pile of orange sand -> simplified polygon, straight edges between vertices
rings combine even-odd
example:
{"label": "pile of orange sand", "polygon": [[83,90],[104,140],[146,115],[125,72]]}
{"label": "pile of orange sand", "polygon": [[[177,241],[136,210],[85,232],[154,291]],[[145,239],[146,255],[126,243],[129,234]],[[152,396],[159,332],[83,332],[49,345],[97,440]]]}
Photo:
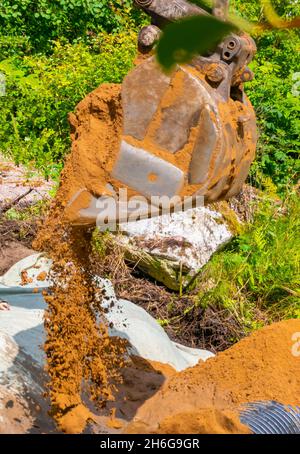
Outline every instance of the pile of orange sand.
{"label": "pile of orange sand", "polygon": [[278,323],[262,329],[254,333],[229,349],[204,363],[200,363],[194,367],[170,377],[158,393],[146,402],[139,410],[133,421],[126,429],[126,433],[162,433],[166,434],[185,433],[247,433],[248,429],[239,422],[239,411],[245,403],[260,401],[276,401],[285,405],[300,406],[300,345],[295,342],[296,333],[300,333],[300,320],[290,320]]}

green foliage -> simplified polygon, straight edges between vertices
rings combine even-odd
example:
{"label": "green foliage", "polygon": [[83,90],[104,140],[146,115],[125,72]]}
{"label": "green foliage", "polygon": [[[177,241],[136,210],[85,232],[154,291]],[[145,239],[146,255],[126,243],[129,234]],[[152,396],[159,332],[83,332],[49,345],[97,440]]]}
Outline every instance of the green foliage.
{"label": "green foliage", "polygon": [[82,43],[72,45],[56,42],[52,56],[39,55],[20,58],[16,57],[11,57],[0,62],[0,72],[5,73],[7,79],[6,96],[0,98],[0,151],[6,154],[12,155],[17,163],[34,163],[36,167],[42,169],[46,176],[58,176],[62,166],[63,158],[70,145],[67,115],[84,96],[104,82],[111,82],[120,83],[130,68],[135,54],[135,35],[131,33],[122,33],[118,35],[111,35],[101,34],[88,46]]}
{"label": "green foliage", "polygon": [[[256,163],[252,168],[252,183],[260,185],[265,181],[265,176],[271,177],[278,187],[280,192],[284,192],[289,184],[298,180],[300,176],[299,146],[300,122],[300,97],[293,89],[297,81],[297,74],[300,70],[300,35],[299,30],[269,30],[255,37],[258,49],[255,60],[251,65],[256,77],[250,84],[246,84],[245,88],[256,110],[258,119],[260,136]],[[231,4],[234,12],[253,22],[262,22],[264,18],[260,2],[253,0],[233,0]],[[300,15],[300,6],[299,2],[272,0],[278,14],[287,19]]]}
{"label": "green foliage", "polygon": [[235,238],[226,249],[216,254],[206,267],[201,276],[198,285],[204,290],[199,292],[198,304],[206,307],[211,306],[220,310],[225,309],[230,310],[247,329],[259,326],[260,322],[267,319],[270,321],[288,318],[300,318],[300,200],[298,195],[290,194],[283,204],[276,204],[273,198],[264,200],[261,205],[252,224],[247,227],[243,233]]}
{"label": "green foliage", "polygon": [[[264,22],[265,20],[263,9],[261,1],[257,0],[230,0],[231,11],[238,15],[253,22]],[[290,0],[272,0],[272,4],[276,12],[284,19],[288,20],[294,17],[299,16],[300,12],[300,6],[298,1]]]}
{"label": "green foliage", "polygon": [[26,36],[35,50],[46,50],[51,49],[51,41],[64,38],[70,42],[80,39],[86,39],[90,36],[94,35],[100,31],[114,32],[130,26],[131,28],[135,26],[137,21],[141,21],[141,14],[133,7],[133,0],[35,0],[2,0],[0,10],[0,28],[6,31],[6,35],[19,36]]}
{"label": "green foliage", "polygon": [[92,248],[93,252],[101,259],[104,259],[107,253],[109,248],[109,244],[110,244],[112,240],[111,235],[108,231],[103,233],[104,232],[100,232],[96,227],[92,235],[92,242],[91,240]]}
{"label": "green foliage", "polygon": [[21,55],[20,56],[28,54],[31,52],[31,46],[29,38],[26,36],[21,35],[21,36],[0,35],[0,61],[9,57],[17,55]]}
{"label": "green foliage", "polygon": [[269,32],[258,41],[259,49],[257,57],[252,67],[256,76],[252,83],[247,86],[246,90],[256,110],[260,131],[260,138],[256,165],[253,169],[254,178],[259,181],[258,177],[262,173],[271,177],[281,191],[292,181],[299,179],[300,172],[299,148],[300,144],[299,136],[300,132],[300,96],[292,91],[295,84],[295,75],[299,67],[300,38],[296,32]]}
{"label": "green foliage", "polygon": [[18,221],[31,221],[35,218],[40,218],[45,212],[47,208],[48,203],[45,202],[45,200],[41,200],[30,206],[26,208],[22,209],[16,208],[12,208],[5,214],[5,218],[9,220]]}

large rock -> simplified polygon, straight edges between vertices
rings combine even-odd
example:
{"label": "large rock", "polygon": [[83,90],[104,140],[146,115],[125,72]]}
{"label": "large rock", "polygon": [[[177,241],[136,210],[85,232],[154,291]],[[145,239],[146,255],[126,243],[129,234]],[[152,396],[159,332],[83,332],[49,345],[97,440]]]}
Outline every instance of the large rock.
{"label": "large rock", "polygon": [[[174,291],[187,286],[218,249],[232,238],[230,227],[220,212],[204,207],[199,207],[185,211],[139,221],[121,224],[120,229],[123,235],[117,237],[117,241],[124,246],[125,255],[128,260],[134,263],[142,271]],[[233,211],[232,216],[237,218]]]}

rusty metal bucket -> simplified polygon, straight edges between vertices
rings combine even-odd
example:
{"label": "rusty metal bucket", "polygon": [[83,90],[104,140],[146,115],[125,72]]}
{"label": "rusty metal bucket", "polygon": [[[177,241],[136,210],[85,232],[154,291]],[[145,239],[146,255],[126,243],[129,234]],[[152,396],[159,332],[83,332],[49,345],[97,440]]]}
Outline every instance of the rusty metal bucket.
{"label": "rusty metal bucket", "polygon": [[[139,45],[146,54],[124,80],[119,95],[113,100],[105,98],[105,106],[100,102],[101,90],[89,95],[71,118],[73,146],[71,161],[76,188],[69,196],[68,210],[74,223],[94,223],[110,197],[119,205],[119,189],[127,189],[130,195],[142,198],[141,215],[146,216],[160,214],[161,198],[173,199],[172,205],[182,207],[182,199],[189,199],[191,203],[201,197],[205,204],[237,195],[242,188],[255,155],[257,136],[255,112],[244,91],[244,84],[253,77],[248,65],[254,55],[256,49],[254,41],[246,34],[232,35],[225,39],[209,57],[198,56],[190,64],[177,66],[171,74],[165,74],[150,51],[153,28],[184,15],[203,13],[201,9],[183,0],[176,0],[176,5],[182,6],[183,10],[174,9],[174,2],[162,2],[158,0],[138,0],[139,4],[151,15],[153,23],[139,34]],[[86,148],[81,150],[83,142],[88,140],[91,122],[97,121],[100,128],[103,121],[107,121],[107,129],[114,122],[113,110],[123,117],[120,129],[111,129],[111,134],[118,137],[112,151],[104,141],[94,139],[94,150],[89,144],[89,152],[96,160],[92,167],[102,167],[98,177],[96,169],[88,180],[79,165],[80,157],[87,153]],[[118,213],[112,216],[119,221],[130,220],[127,214]],[[84,115],[80,111],[84,103],[89,104]],[[216,10],[220,16],[226,14],[220,8]],[[104,119],[104,111],[108,111],[109,121]],[[157,209],[155,214],[151,210],[154,205]],[[82,125],[83,117],[86,125],[85,130]],[[99,188],[100,177],[102,192]]]}

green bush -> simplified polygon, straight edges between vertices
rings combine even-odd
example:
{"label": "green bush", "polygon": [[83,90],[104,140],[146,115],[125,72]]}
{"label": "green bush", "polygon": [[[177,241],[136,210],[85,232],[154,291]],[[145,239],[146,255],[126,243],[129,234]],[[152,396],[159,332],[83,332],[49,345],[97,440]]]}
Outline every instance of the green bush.
{"label": "green bush", "polygon": [[44,171],[46,176],[58,176],[65,154],[69,149],[70,144],[69,135],[68,114],[84,96],[104,82],[111,82],[120,83],[130,68],[135,54],[135,46],[136,38],[135,34],[126,32],[115,35],[100,34],[89,46],[83,43],[63,45],[56,41],[52,56],[39,55],[22,57],[12,57],[0,62],[0,72],[5,72],[7,80],[6,96],[0,98],[0,149],[3,153],[12,155],[17,163],[33,164]]}
{"label": "green bush", "polygon": [[214,255],[200,276],[198,283],[200,290],[197,304],[205,307],[210,306],[218,310],[230,310],[247,329],[253,329],[261,322],[292,318],[300,318],[300,200],[298,195],[293,193],[281,204],[276,204],[273,198],[264,200],[258,210],[253,223],[247,226],[244,232],[238,236],[222,251]]}
{"label": "green bush", "polygon": [[41,51],[51,50],[51,41],[63,38],[71,42],[77,39],[85,39],[101,31],[108,31],[106,32],[119,31],[126,26],[134,27],[141,15],[133,6],[132,0],[23,0],[2,0],[0,10],[0,29],[5,30],[6,35],[21,36],[26,36],[29,40],[34,49]]}
{"label": "green bush", "polygon": [[[269,30],[255,37],[258,49],[255,60],[251,65],[256,77],[250,84],[246,84],[246,90],[256,110],[258,120],[260,136],[257,153],[257,159],[255,164],[252,168],[252,183],[260,185],[264,180],[265,176],[271,177],[281,192],[292,182],[298,181],[300,174],[299,146],[300,122],[300,96],[293,91],[296,82],[292,79],[300,72],[300,30]],[[263,11],[260,2],[253,0],[232,0],[232,9],[237,13],[252,22],[264,22]],[[300,6],[299,2],[273,0],[272,2],[278,13],[288,20],[292,17],[300,15]]]}
{"label": "green bush", "polygon": [[[270,47],[262,48],[252,66],[256,76],[247,91],[256,111],[258,120],[260,136],[257,152],[257,160],[252,169],[252,174],[256,182],[260,181],[261,174],[270,176],[281,192],[292,182],[299,180],[300,172],[299,148],[300,144],[300,96],[293,93],[294,79],[297,67],[292,64],[296,50],[290,43],[286,36],[281,40],[279,32],[268,35]],[[281,55],[282,61],[277,63],[276,55],[268,56],[273,42],[274,54],[275,54],[276,44],[282,48]]]}

